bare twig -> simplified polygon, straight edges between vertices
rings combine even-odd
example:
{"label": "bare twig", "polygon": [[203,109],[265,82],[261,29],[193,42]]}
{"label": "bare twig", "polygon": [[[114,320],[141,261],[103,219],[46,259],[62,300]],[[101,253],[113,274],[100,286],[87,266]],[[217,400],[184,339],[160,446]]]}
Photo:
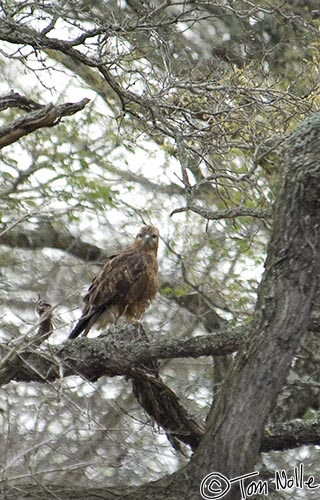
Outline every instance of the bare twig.
{"label": "bare twig", "polygon": [[201,207],[198,203],[192,202],[188,206],[175,209],[170,213],[170,217],[171,216],[177,213],[184,212],[189,210],[199,215],[208,220],[216,220],[228,218],[244,217],[265,218],[270,218],[273,211],[266,209],[262,209],[250,208],[245,206],[241,206],[227,209],[223,210],[211,210],[206,207]]}

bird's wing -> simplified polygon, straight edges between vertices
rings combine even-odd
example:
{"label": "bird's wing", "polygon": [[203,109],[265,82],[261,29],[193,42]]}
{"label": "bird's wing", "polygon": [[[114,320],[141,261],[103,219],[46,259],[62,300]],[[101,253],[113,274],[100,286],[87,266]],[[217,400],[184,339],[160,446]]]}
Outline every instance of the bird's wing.
{"label": "bird's wing", "polygon": [[[93,280],[89,289],[84,299],[85,304],[81,318],[71,333],[69,338],[75,338],[84,330],[88,330],[110,306],[115,306],[116,314],[118,318],[122,313],[126,306],[126,299],[130,300],[129,294],[131,287],[139,281],[145,275],[147,267],[145,260],[140,252],[132,249],[128,249],[109,259]],[[116,307],[120,308],[117,311]]]}

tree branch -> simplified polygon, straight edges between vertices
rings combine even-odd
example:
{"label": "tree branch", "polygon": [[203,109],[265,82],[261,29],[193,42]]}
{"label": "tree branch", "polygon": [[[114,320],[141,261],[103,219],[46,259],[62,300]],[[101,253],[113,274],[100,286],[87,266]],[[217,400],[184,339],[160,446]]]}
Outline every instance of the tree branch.
{"label": "tree branch", "polygon": [[21,95],[18,93],[12,91],[7,95],[3,97],[0,97],[0,111],[10,108],[18,108],[28,112],[41,109],[44,106],[31,99]]}
{"label": "tree branch", "polygon": [[[86,104],[91,100],[85,98],[76,103],[66,103],[55,106],[53,104],[49,104],[33,111],[9,124],[0,128],[0,149],[19,140],[22,137],[40,128],[56,126],[62,118],[62,117],[74,114],[84,108]],[[21,96],[18,94],[11,94],[0,99],[0,109],[1,107],[1,100],[3,106],[7,106],[9,101],[11,107],[13,107],[15,98],[16,100],[16,107],[21,107]],[[27,100],[28,103],[33,102]]]}
{"label": "tree branch", "polygon": [[186,340],[144,341],[130,343],[121,341],[115,343],[115,335],[128,339],[137,332],[138,327],[131,324],[126,324],[112,330],[111,334],[105,335],[92,339],[84,337],[69,341],[58,347],[48,347],[39,351],[26,351],[25,347],[15,354],[19,357],[19,364],[15,371],[14,380],[28,382],[32,381],[41,382],[49,382],[61,377],[61,368],[65,377],[77,374],[89,380],[96,380],[102,376],[109,376],[130,375],[132,370],[149,362],[161,359],[186,358],[195,358],[203,356],[223,356],[236,351],[243,339],[243,331],[239,329],[214,333],[207,336],[200,336]]}
{"label": "tree branch", "polygon": [[241,206],[227,209],[223,210],[212,210],[202,206],[197,203],[193,202],[184,207],[175,209],[169,214],[172,216],[177,213],[188,211],[191,211],[195,213],[208,220],[217,220],[229,218],[243,217],[247,217],[260,218],[262,219],[271,217],[272,213],[270,209],[262,209],[250,208],[245,206]]}
{"label": "tree branch", "polygon": [[274,425],[266,429],[265,435],[263,437],[261,443],[261,451],[265,452],[274,451],[281,451],[296,448],[305,445],[313,445],[320,446],[320,420],[305,421],[299,420],[295,420],[280,424]]}
{"label": "tree branch", "polygon": [[94,262],[103,260],[107,258],[107,254],[103,250],[96,246],[83,241],[79,238],[75,237],[66,231],[58,231],[48,222],[46,223],[42,223],[36,231],[29,230],[27,234],[25,231],[11,230],[1,235],[0,244],[7,245],[13,248],[23,248],[32,250],[49,247],[65,251],[72,255],[85,261],[90,261]]}

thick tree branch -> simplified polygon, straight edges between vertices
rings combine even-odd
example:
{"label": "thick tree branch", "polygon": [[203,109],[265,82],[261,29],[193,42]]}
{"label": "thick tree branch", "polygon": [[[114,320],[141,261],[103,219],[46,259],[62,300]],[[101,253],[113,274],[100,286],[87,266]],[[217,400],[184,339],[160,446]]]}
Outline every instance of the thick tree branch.
{"label": "thick tree branch", "polygon": [[296,420],[287,422],[271,426],[272,427],[267,428],[261,442],[261,451],[265,452],[274,451],[281,451],[296,448],[305,445],[313,445],[320,446],[320,419],[309,421]]}
{"label": "thick tree branch", "polygon": [[[146,363],[160,359],[187,358],[196,358],[202,356],[222,356],[236,351],[243,339],[243,331],[240,329],[213,333],[207,336],[199,336],[188,340],[143,341],[131,343],[125,342],[117,343],[107,335],[95,339],[81,338],[65,342],[62,347],[49,347],[40,351],[25,351],[25,348],[15,354],[20,360],[13,380],[28,382],[32,381],[41,382],[53,381],[61,376],[61,368],[65,377],[76,374],[90,380],[95,380],[102,376],[130,375],[131,370]],[[128,338],[134,334],[137,329],[135,325],[127,324],[121,327],[117,327],[116,332]]]}
{"label": "thick tree branch", "polygon": [[[61,105],[54,106],[53,104],[49,104],[33,111],[9,124],[0,128],[0,149],[19,140],[22,137],[40,128],[56,126],[62,118],[62,117],[71,115],[83,109],[90,100],[85,98],[76,103],[65,103]],[[11,94],[0,99],[0,109],[1,107],[1,100],[3,106],[8,106],[9,101],[12,108],[13,106],[14,96],[18,96],[18,94]],[[16,97],[16,107],[21,107],[21,96]]]}
{"label": "thick tree branch", "polygon": [[66,252],[84,261],[90,261],[94,262],[103,260],[107,258],[107,254],[103,250],[96,246],[83,241],[79,238],[75,237],[66,231],[58,231],[49,223],[42,223],[36,231],[29,230],[27,234],[25,231],[15,230],[11,230],[2,235],[0,239],[0,244],[7,245],[14,248],[23,248],[32,250],[44,248],[55,248]]}
{"label": "thick tree branch", "polygon": [[10,108],[18,108],[28,112],[41,109],[44,107],[35,101],[20,94],[15,92],[10,92],[10,94],[0,98],[0,111]]}

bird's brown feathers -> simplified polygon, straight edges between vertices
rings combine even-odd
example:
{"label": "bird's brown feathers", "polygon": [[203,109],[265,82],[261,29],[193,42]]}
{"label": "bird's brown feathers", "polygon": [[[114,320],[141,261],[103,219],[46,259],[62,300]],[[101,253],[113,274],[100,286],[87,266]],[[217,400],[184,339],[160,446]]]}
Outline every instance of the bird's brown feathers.
{"label": "bird's brown feathers", "polygon": [[93,280],[89,289],[84,299],[85,305],[80,319],[68,338],[75,338],[83,332],[85,336],[94,324],[98,329],[104,328],[109,323],[114,322],[123,314],[130,320],[139,320],[156,294],[158,286],[158,271],[157,254],[159,235],[158,229],[153,226],[144,226],[139,232],[133,243],[118,254],[109,258],[103,267]]}

